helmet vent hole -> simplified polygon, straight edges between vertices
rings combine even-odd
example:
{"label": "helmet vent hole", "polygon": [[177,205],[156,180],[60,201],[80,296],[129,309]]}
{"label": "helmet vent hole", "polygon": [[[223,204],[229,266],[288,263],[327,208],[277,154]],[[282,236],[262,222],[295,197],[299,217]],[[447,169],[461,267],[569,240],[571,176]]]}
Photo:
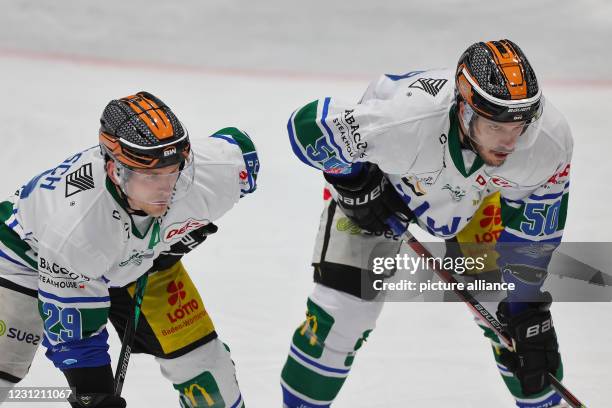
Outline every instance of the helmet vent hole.
{"label": "helmet vent hole", "polygon": [[499,82],[497,77],[496,76],[493,72],[491,72],[489,78],[489,83],[492,85],[499,85]]}

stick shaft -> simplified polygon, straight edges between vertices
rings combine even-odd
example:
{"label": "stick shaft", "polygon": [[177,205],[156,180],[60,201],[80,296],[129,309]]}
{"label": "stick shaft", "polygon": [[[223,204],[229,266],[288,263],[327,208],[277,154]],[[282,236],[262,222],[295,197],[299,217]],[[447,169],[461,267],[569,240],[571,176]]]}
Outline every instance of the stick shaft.
{"label": "stick shaft", "polygon": [[[468,290],[464,290],[456,289],[456,285],[453,285],[453,292],[461,298],[466,304],[476,315],[480,316],[485,323],[500,339],[510,350],[514,350],[514,342],[510,336],[505,332],[500,322],[490,313],[481,304]],[[586,406],[565,387],[552,373],[548,373],[548,375],[551,385],[572,408],[586,408]],[[426,258],[432,258],[431,252],[407,230],[405,232],[405,242],[418,254]],[[457,279],[448,270],[434,268],[434,271],[440,279],[447,283],[458,283]]]}
{"label": "stick shaft", "polygon": [[132,347],[134,341],[140,315],[142,302],[144,296],[144,292],[148,279],[148,274],[146,274],[137,279],[134,297],[135,304],[133,313],[128,319],[122,341],[122,346],[119,357],[114,382],[114,388],[116,397],[121,395],[131,355]]}

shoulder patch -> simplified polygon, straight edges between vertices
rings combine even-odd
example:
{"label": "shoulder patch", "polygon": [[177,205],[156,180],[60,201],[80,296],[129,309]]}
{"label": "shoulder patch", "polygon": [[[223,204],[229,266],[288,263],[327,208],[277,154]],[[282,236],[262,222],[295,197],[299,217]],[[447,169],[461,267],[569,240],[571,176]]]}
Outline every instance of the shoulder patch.
{"label": "shoulder patch", "polygon": [[92,167],[92,162],[85,164],[73,172],[66,176],[66,186],[65,197],[69,197],[83,191],[95,188]]}
{"label": "shoulder patch", "polygon": [[435,97],[449,80],[445,79],[420,78],[419,78],[415,81],[409,85],[409,88],[415,88],[420,89],[431,95]]}

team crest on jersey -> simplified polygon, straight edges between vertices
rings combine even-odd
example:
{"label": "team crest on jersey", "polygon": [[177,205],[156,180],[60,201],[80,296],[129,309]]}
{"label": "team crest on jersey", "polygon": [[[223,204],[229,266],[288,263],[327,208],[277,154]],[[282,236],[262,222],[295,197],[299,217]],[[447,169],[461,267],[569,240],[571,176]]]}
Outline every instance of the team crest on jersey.
{"label": "team crest on jersey", "polygon": [[451,195],[452,199],[457,202],[461,201],[466,194],[466,191],[458,186],[454,187],[447,183],[441,188],[444,190],[448,190]]}
{"label": "team crest on jersey", "polygon": [[407,175],[402,177],[401,179],[404,184],[409,187],[416,196],[424,196],[427,192],[425,187],[429,187],[437,183],[440,176],[442,172],[443,168],[435,171]]}
{"label": "team crest on jersey", "polygon": [[415,88],[420,89],[431,95],[435,97],[448,81],[447,79],[419,78],[408,86],[411,88]]}
{"label": "team crest on jersey", "polygon": [[189,218],[188,220],[177,223],[172,224],[165,229],[163,235],[163,241],[167,243],[177,240],[181,239],[190,232],[200,228],[210,223],[210,220],[200,220]]}
{"label": "team crest on jersey", "polygon": [[422,196],[426,194],[426,190],[423,187],[421,181],[415,176],[411,175],[409,176],[405,176],[401,178],[402,182],[411,189],[413,193],[417,196]]}
{"label": "team crest on jersey", "polygon": [[119,263],[119,267],[124,267],[130,264],[137,265],[135,266],[140,266],[144,259],[149,259],[153,257],[154,253],[153,249],[146,249],[148,250],[140,251],[132,250],[132,253],[129,258]]}

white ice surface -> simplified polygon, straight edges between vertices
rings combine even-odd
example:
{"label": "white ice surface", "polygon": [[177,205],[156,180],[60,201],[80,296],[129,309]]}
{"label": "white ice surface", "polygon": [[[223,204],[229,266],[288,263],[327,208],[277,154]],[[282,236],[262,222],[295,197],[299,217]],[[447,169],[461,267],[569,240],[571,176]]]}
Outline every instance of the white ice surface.
{"label": "white ice surface", "polygon": [[[171,105],[193,135],[207,135],[223,126],[239,126],[254,137],[262,163],[258,192],[242,201],[218,223],[221,230],[185,261],[223,340],[231,346],[243,395],[249,407],[280,407],[279,375],[293,330],[303,319],[305,300],[312,286],[310,259],[321,207],[321,176],[295,159],[287,141],[285,123],[292,110],[309,100],[327,95],[356,101],[370,78],[381,72],[401,72],[420,67],[452,64],[461,49],[481,36],[507,36],[515,39],[541,64],[546,96],[568,117],[575,139],[570,206],[565,238],[569,241],[611,241],[609,209],[612,142],[609,104],[612,95],[609,47],[612,30],[610,2],[587,0],[584,8],[566,1],[516,2],[521,17],[503,17],[500,24],[490,21],[499,11],[483,2],[446,1],[430,6],[369,2],[312,3],[312,7],[276,1],[259,6],[245,2],[187,2],[180,8],[167,3],[144,9],[145,20],[137,12],[142,0],[125,5],[114,1],[85,6],[75,2],[0,1],[0,24],[0,194],[9,194],[31,176],[53,166],[77,150],[96,144],[98,117],[107,100],[143,89],[159,95]],[[356,360],[352,374],[338,397],[336,407],[512,407],[486,342],[462,304],[387,304],[377,327]],[[612,325],[611,304],[554,304],[553,311],[566,367],[566,384],[594,408],[610,406]],[[123,392],[131,407],[177,407],[176,392],[163,379],[152,357],[133,356]],[[23,386],[64,385],[64,380],[40,351]],[[112,331],[111,351],[113,366],[121,344]],[[165,10],[177,21],[169,27],[157,22]],[[463,8],[477,15],[482,25],[474,24]],[[333,11],[333,18],[322,15],[324,8]],[[401,40],[411,35],[420,40]]]}

